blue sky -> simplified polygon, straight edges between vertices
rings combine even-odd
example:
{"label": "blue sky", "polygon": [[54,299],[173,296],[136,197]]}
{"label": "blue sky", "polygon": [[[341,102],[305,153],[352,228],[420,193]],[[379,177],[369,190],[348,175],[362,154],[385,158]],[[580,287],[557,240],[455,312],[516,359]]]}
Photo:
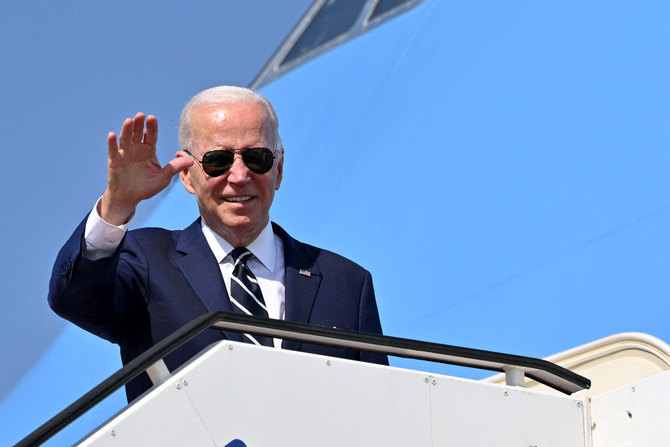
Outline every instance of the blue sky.
{"label": "blue sky", "polygon": [[[390,335],[541,357],[620,331],[643,331],[669,341],[670,249],[670,150],[670,55],[670,4],[660,1],[636,3],[609,1],[544,3],[529,1],[505,3],[426,1],[420,7],[318,58],[262,89],[276,106],[286,149],[285,177],[271,216],[298,239],[335,250],[367,267],[373,273],[384,329]],[[135,5],[125,1],[111,6],[16,6],[0,19],[3,42],[3,135],[10,151],[16,148],[0,190],[6,213],[2,265],[6,308],[2,316],[4,358],[34,358],[54,340],[64,361],[40,360],[57,378],[72,376],[78,357],[94,351],[101,367],[87,375],[92,384],[118,361],[114,347],[84,336],[52,315],[45,302],[48,275],[58,248],[105,188],[105,135],[138,110],[158,115],[160,160],[168,160],[176,149],[176,128],[180,107],[196,92],[211,85],[247,83],[272,53],[274,22],[295,23],[303,12],[268,6],[275,2],[227,2],[165,8],[157,2]],[[196,217],[192,198],[177,185],[141,209],[138,222],[180,229]],[[56,412],[80,395],[79,389],[57,393],[36,367],[22,386],[43,391]],[[409,267],[429,276],[419,285],[405,279]],[[16,403],[29,395],[15,390],[11,397]]]}

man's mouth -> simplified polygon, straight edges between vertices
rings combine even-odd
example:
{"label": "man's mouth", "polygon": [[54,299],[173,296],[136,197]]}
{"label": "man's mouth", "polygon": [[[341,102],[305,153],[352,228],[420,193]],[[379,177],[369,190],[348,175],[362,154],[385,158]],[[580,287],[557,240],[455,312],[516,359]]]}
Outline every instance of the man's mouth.
{"label": "man's mouth", "polygon": [[236,203],[248,201],[248,200],[252,199],[252,196],[238,196],[236,197],[232,197],[224,198],[224,201],[228,202],[232,202]]}

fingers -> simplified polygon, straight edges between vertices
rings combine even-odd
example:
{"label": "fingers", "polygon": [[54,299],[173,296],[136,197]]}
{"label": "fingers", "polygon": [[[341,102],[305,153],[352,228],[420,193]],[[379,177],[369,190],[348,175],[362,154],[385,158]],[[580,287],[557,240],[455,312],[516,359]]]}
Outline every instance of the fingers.
{"label": "fingers", "polygon": [[144,130],[144,126],[145,116],[143,113],[139,113],[133,118],[132,141],[134,143],[138,143],[142,141]]}
{"label": "fingers", "polygon": [[109,132],[108,135],[107,140],[108,156],[113,156],[118,151],[117,138],[116,134],[113,132]]}
{"label": "fingers", "polygon": [[134,121],[128,118],[124,121],[119,137],[119,147],[124,148],[129,146],[132,144],[133,136]]}
{"label": "fingers", "polygon": [[144,130],[143,141],[146,144],[153,146],[155,146],[157,142],[158,132],[158,124],[157,119],[154,115],[149,115],[146,119],[146,129]]}
{"label": "fingers", "polygon": [[126,148],[135,143],[142,143],[154,146],[156,145],[158,134],[158,127],[157,118],[150,114],[146,119],[146,129],[145,126],[145,115],[142,113],[137,113],[133,119],[127,118],[124,122],[119,137],[119,142],[118,146],[122,148]]}

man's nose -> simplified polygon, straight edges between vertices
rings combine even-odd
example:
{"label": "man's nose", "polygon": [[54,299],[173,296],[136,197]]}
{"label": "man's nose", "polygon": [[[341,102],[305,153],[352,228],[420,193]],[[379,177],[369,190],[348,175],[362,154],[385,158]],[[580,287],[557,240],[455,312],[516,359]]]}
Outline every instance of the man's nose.
{"label": "man's nose", "polygon": [[249,176],[249,170],[242,160],[241,154],[237,153],[234,158],[233,163],[229,169],[228,182],[233,183],[244,183],[248,180]]}

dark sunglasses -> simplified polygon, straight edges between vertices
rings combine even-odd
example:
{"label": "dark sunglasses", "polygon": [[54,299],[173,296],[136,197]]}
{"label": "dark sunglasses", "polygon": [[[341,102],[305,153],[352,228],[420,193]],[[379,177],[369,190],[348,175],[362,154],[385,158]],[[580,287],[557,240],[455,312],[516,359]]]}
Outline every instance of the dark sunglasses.
{"label": "dark sunglasses", "polygon": [[[229,170],[234,161],[235,152],[227,150],[215,150],[206,152],[203,156],[202,160],[198,160],[193,154],[185,150],[188,154],[201,164],[204,172],[211,177],[221,176]],[[259,174],[263,174],[269,171],[273,165],[275,156],[271,150],[266,148],[251,148],[240,151],[244,164],[253,172]]]}

